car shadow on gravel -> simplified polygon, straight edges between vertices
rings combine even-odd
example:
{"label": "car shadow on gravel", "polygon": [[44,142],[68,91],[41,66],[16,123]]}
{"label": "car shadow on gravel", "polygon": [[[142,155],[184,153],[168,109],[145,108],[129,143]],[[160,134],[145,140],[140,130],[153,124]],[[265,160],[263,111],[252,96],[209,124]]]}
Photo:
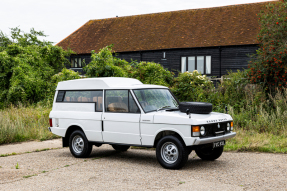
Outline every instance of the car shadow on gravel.
{"label": "car shadow on gravel", "polygon": [[132,164],[141,165],[148,165],[160,167],[160,166],[157,162],[156,156],[154,151],[146,152],[139,152],[136,150],[129,150],[125,152],[121,152],[112,150],[98,150],[100,151],[94,150],[93,151],[89,158],[93,160],[98,159],[105,159],[110,161],[111,162],[119,162],[126,163],[130,165]]}
{"label": "car shadow on gravel", "polygon": [[193,158],[191,159],[189,158],[186,164],[183,168],[185,170],[195,170],[199,171],[200,170],[204,170],[208,169],[210,170],[223,169],[221,168],[225,169],[224,166],[226,166],[228,162],[227,162],[223,160],[217,159],[219,160],[209,161],[205,161],[198,158]]}
{"label": "car shadow on gravel", "polygon": [[[162,168],[159,163],[158,163],[156,158],[156,154],[154,150],[131,149],[127,150],[129,151],[123,152],[117,151],[109,149],[100,149],[94,148],[91,154],[88,158],[76,159],[77,160],[96,160],[94,161],[101,159],[109,160],[111,162],[118,162],[130,164],[141,165],[147,165],[158,168]],[[225,166],[227,165],[228,161],[222,160],[220,158],[214,161],[206,161],[202,160],[197,157],[194,157],[190,156],[186,164],[182,169],[183,170],[201,170],[212,169],[216,170],[217,169],[221,169]],[[58,156],[59,157],[70,157],[74,158],[72,154],[70,152],[68,148],[67,150],[63,150]]]}

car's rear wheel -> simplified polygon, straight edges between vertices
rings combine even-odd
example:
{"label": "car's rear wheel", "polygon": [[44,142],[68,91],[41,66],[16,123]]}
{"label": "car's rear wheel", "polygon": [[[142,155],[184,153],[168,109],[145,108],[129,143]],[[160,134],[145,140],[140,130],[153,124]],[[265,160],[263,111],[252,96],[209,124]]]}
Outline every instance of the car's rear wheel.
{"label": "car's rear wheel", "polygon": [[162,138],[161,138],[157,144],[156,151],[156,156],[158,161],[162,167],[169,169],[178,169],[182,168],[185,164],[188,158],[188,154],[189,154],[184,144],[180,139],[174,136],[169,135]]}
{"label": "car's rear wheel", "polygon": [[119,145],[112,145],[113,148],[117,151],[121,151],[122,152],[127,151],[130,147],[131,146]]}
{"label": "car's rear wheel", "polygon": [[210,147],[206,147],[204,148],[199,148],[195,150],[196,153],[198,157],[199,157],[203,160],[210,160],[210,161],[218,159],[222,154],[223,152],[224,147],[220,147],[212,149],[214,148]]}
{"label": "car's rear wheel", "polygon": [[84,158],[89,156],[92,150],[92,146],[94,146],[90,143],[89,143],[85,135],[82,131],[78,130],[76,130],[70,135],[69,142],[69,147],[70,151],[74,157],[79,158]]}

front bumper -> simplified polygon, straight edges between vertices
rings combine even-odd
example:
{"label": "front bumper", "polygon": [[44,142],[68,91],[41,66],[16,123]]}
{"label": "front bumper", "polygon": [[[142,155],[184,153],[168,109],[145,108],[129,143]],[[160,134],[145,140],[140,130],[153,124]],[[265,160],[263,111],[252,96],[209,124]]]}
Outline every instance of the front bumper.
{"label": "front bumper", "polygon": [[199,138],[195,140],[194,145],[200,145],[204,144],[211,143],[223,140],[230,139],[228,138],[233,138],[236,134],[236,132],[232,132],[221,136],[214,137],[204,138]]}

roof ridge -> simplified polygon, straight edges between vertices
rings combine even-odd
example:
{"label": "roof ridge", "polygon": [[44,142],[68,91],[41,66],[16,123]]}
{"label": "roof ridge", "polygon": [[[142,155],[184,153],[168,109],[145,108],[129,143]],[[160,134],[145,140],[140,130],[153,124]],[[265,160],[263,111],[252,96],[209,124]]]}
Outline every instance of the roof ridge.
{"label": "roof ridge", "polygon": [[70,48],[79,54],[85,54],[89,53],[93,50],[97,51],[110,44],[114,44],[113,50],[116,52],[125,52],[149,50],[155,50],[179,48],[206,47],[254,44],[258,44],[257,39],[257,35],[259,30],[259,26],[257,13],[270,3],[274,4],[280,1],[273,1],[260,2],[245,4],[232,5],[199,9],[191,9],[138,15],[101,19],[90,20],[70,35],[57,44],[65,49]]}
{"label": "roof ridge", "polygon": [[143,14],[135,15],[119,16],[106,18],[96,19],[91,19],[87,22],[93,21],[97,21],[113,19],[125,18],[130,17],[141,16],[154,15],[168,13],[178,12],[189,11],[203,10],[208,9],[225,8],[225,7],[240,6],[256,4],[261,4],[273,2],[278,2],[281,0],[267,0],[269,1],[255,2],[239,4],[227,5],[212,7],[198,8],[190,9],[176,10],[172,11],[168,11],[152,13],[147,13]]}

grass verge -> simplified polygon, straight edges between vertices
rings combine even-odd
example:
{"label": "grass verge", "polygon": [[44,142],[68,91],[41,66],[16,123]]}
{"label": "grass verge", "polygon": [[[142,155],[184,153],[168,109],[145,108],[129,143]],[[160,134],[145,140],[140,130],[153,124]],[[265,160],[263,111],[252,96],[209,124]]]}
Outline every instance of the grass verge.
{"label": "grass verge", "polygon": [[49,122],[49,113],[52,109],[49,107],[44,107],[39,105],[35,106],[24,107],[20,105],[21,106],[15,107],[11,106],[11,107],[1,110],[0,111],[0,145],[3,144],[17,142],[21,142],[31,140],[46,140],[55,138],[59,137],[53,134],[48,130]]}
{"label": "grass verge", "polygon": [[285,134],[279,135],[275,135],[271,133],[266,132],[264,133],[260,133],[252,131],[240,130],[241,129],[237,130],[236,131],[237,135],[233,138],[232,139],[228,139],[225,147],[225,151],[229,151],[248,152],[260,152],[279,153],[287,153],[287,135]]}

